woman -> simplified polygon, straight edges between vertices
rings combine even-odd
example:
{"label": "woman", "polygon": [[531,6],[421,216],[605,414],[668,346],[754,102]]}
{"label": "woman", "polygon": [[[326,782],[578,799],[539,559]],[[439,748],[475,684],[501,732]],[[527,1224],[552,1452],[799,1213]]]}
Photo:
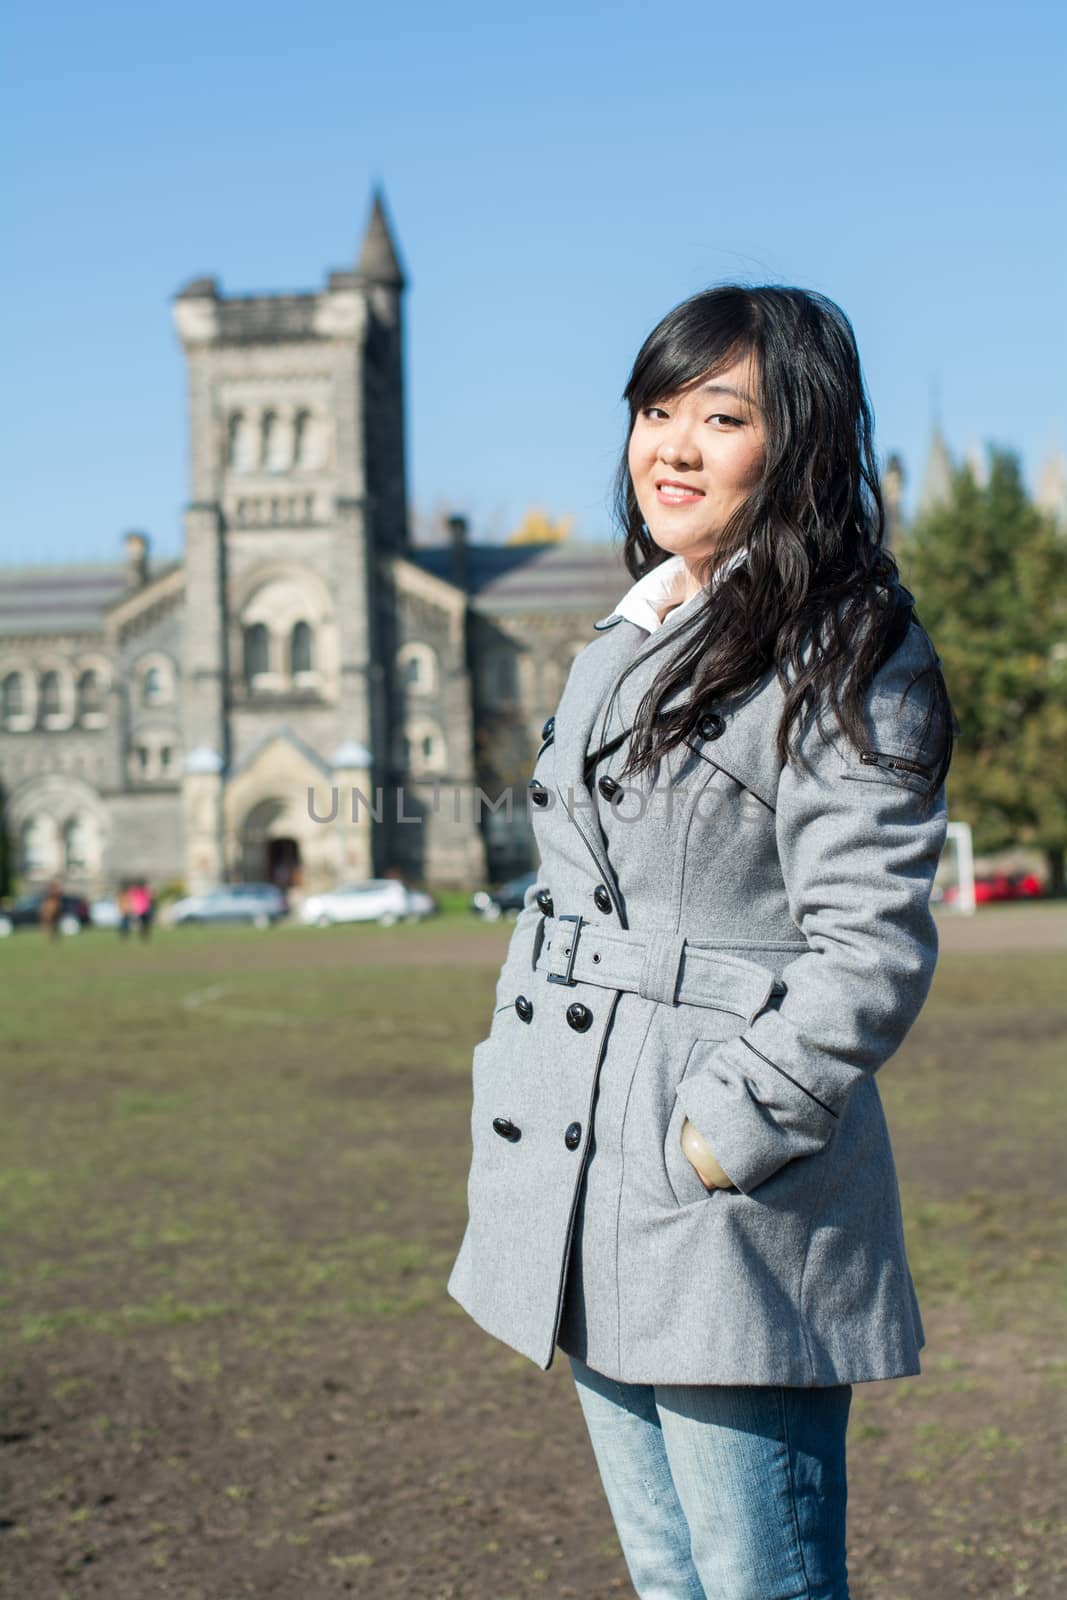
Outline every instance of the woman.
{"label": "woman", "polygon": [[576,657],[530,778],[531,818],[541,858],[500,973],[489,1034],[474,1048],[469,1220],[447,1289],[482,1327],[547,1370],[558,1345],[567,1355],[625,1557],[639,1596],[750,1600],[847,1597],[845,1439],[852,1384],[918,1373],[924,1332],[905,1252],[896,1172],[875,1074],[902,1042],[927,997],[938,946],[928,896],[947,827],[944,788],[956,726],[937,657],[886,550],[870,414],[850,322],[826,297],[795,288],[726,286],[695,295],[669,313],[642,344],[625,390],[631,420],[616,493],[632,587]]}

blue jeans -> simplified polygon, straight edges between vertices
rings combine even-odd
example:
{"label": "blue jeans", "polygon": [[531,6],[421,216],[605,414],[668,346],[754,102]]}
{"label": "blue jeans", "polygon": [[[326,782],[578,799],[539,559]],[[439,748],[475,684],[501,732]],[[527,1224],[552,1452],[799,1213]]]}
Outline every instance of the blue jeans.
{"label": "blue jeans", "polygon": [[853,1386],[819,1387],[626,1384],[605,1377],[568,1355],[599,1472],[634,1587],[641,1600],[849,1600],[845,1544],[847,1486],[845,1440]]}

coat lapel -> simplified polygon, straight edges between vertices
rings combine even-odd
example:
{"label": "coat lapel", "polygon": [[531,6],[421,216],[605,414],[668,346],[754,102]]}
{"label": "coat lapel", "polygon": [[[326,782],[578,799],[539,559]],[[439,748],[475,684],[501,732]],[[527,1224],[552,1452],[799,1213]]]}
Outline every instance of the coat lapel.
{"label": "coat lapel", "polygon": [[601,743],[600,728],[605,705],[620,673],[650,636],[648,631],[623,616],[579,656],[565,688],[556,713],[554,745],[554,780],[561,804],[584,838],[607,882],[615,882],[594,800],[584,780],[585,757],[594,740]]}
{"label": "coat lapel", "polygon": [[[670,613],[661,628],[652,633],[625,618],[611,628],[590,658],[590,674],[576,673],[562,699],[556,729],[556,781],[563,799],[569,791],[581,799],[584,784],[583,771],[588,754],[631,732],[641,700],[665,662],[665,650],[655,647],[673,627]],[[780,769],[773,741],[782,706],[781,689],[771,668],[762,682],[744,698],[717,706],[722,732],[713,726],[707,735],[695,732],[689,739],[690,748],[701,758],[724,771],[773,808],[776,800]],[[694,687],[689,682],[674,691],[663,703],[663,709],[677,709],[691,702]],[[603,854],[604,838],[597,823],[594,831]],[[636,659],[636,664],[612,695],[620,678]],[[626,752],[620,744],[620,765]]]}

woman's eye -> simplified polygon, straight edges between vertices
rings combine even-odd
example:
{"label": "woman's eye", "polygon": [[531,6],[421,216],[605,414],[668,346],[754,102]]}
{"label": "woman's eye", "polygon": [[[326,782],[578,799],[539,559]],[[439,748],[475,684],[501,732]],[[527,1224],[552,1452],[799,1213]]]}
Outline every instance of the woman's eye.
{"label": "woman's eye", "polygon": [[[743,425],[742,419],[726,414],[719,413],[708,416],[707,421],[721,421],[727,423],[733,427],[739,427]],[[643,409],[642,413],[643,417],[649,417],[652,413],[657,412],[661,415],[667,414],[662,409],[656,406],[648,406]]]}

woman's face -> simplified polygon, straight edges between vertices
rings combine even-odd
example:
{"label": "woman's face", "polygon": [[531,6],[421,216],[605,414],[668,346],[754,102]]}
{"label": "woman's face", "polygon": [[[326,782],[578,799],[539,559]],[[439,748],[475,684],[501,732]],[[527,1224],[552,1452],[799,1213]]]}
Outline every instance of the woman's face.
{"label": "woman's face", "polygon": [[[755,368],[748,354],[733,365],[641,410],[635,420],[628,447],[628,464],[641,514],[657,547],[684,557],[691,570],[715,550],[723,527],[760,478],[764,457],[764,433],[762,416],[756,400]],[[682,484],[682,490],[671,490],[671,484]]]}

